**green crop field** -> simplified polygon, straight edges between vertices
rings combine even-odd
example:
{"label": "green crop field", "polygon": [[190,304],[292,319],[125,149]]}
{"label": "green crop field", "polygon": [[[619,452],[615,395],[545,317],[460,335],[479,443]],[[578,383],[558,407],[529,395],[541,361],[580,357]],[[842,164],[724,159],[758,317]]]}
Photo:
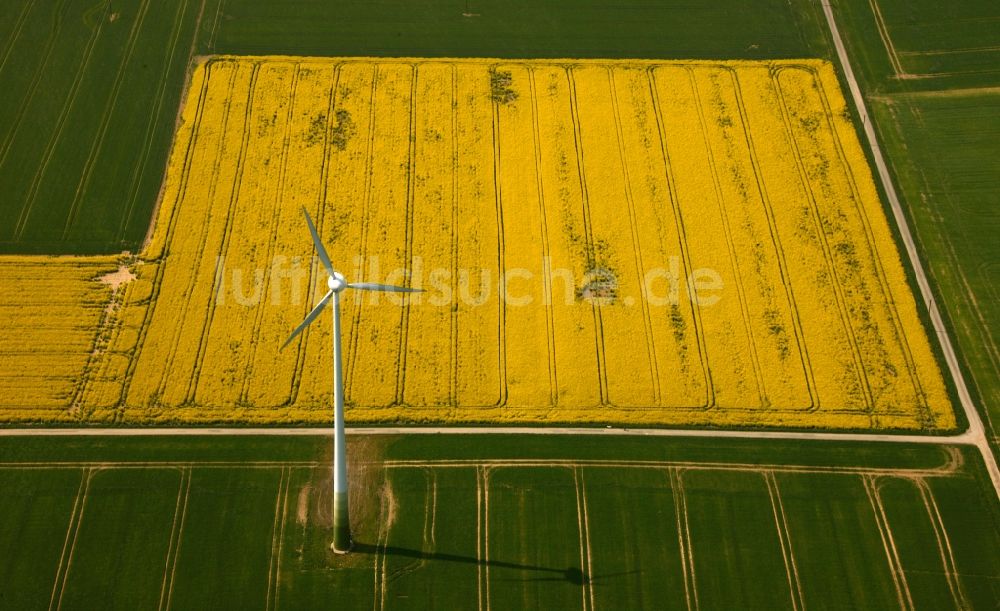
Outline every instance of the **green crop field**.
{"label": "green crop field", "polygon": [[954,333],[972,391],[996,443],[1000,422],[1000,244],[1000,212],[996,204],[1000,196],[1000,27],[1000,10],[994,1],[978,0],[946,4],[925,0],[905,2],[898,0],[843,0],[837,3],[838,19],[902,199],[938,297]]}
{"label": "green crop field", "polygon": [[433,0],[417,3],[404,0],[382,0],[376,3],[341,0],[209,0],[199,51],[206,53],[447,57],[612,58],[723,58],[824,57],[828,56],[821,13],[815,4],[804,0],[727,0],[709,3],[669,0],[654,3],[642,0],[607,1],[603,0],[501,0]]}
{"label": "green crop field", "polygon": [[54,0],[5,0],[0,9],[0,188],[0,252],[91,253],[135,249],[145,235],[160,186],[195,31],[194,26],[200,4],[195,0],[166,2],[126,0],[58,2]]}
{"label": "green crop field", "polygon": [[1000,33],[997,4],[991,0],[967,0],[945,4],[931,0],[841,0],[835,4],[840,24],[855,45],[851,50],[868,80],[869,90],[905,91],[918,89],[935,90],[994,85],[1000,84]]}
{"label": "green crop field", "polygon": [[8,438],[0,441],[0,546],[9,552],[0,561],[0,600],[5,608],[128,608],[298,608],[587,609],[610,608],[706,609],[899,608],[993,608],[1000,594],[1000,510],[975,451],[953,447],[590,437],[420,436],[351,438],[355,552],[343,558],[329,553],[329,440],[307,437],[111,438]]}

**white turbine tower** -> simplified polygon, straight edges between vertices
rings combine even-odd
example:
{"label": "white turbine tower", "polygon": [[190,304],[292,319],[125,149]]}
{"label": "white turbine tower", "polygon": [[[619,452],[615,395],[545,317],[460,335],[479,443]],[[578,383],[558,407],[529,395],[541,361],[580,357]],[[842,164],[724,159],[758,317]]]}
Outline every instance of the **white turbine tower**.
{"label": "white turbine tower", "polygon": [[371,283],[348,283],[343,275],[335,271],[308,212],[302,208],[318,255],[329,276],[327,280],[328,292],[293,332],[281,347],[283,349],[300,333],[317,318],[323,309],[332,301],[333,343],[334,439],[333,489],[334,499],[334,540],[331,546],[336,553],[347,553],[352,548],[348,507],[348,488],[344,415],[340,313],[340,293],[346,289],[407,293],[422,291],[418,289]]}

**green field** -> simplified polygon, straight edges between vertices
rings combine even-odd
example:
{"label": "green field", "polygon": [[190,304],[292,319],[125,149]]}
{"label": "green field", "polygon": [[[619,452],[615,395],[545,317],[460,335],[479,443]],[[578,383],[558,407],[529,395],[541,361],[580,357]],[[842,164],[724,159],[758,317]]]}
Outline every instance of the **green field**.
{"label": "green field", "polygon": [[[996,445],[1000,416],[1000,247],[1000,212],[995,204],[1000,198],[1000,28],[995,27],[1000,17],[995,1],[978,0],[946,5],[928,0],[904,3],[899,0],[843,0],[836,4],[838,19],[876,127],[945,317],[949,322],[972,390]],[[900,78],[899,69],[910,76]]]}
{"label": "green field", "polygon": [[887,91],[937,90],[1000,85],[1000,30],[997,26],[1000,15],[994,0],[964,0],[960,2],[944,3],[926,0],[840,0],[835,5],[839,25],[852,43],[852,61],[864,74],[868,92]]}
{"label": "green field", "polygon": [[308,0],[209,0],[200,47],[202,53],[437,57],[618,58],[721,58],[827,57],[821,14],[813,3],[802,0],[727,0],[709,3],[669,0],[658,2],[631,0],[611,2],[603,0],[501,0],[433,0],[417,3],[404,0],[382,0],[375,2]]}
{"label": "green field", "polygon": [[153,0],[63,1],[5,0],[0,8],[0,151],[0,252],[91,253],[135,249],[145,235],[161,183],[193,40],[200,3],[196,0],[161,2]]}
{"label": "green field", "polygon": [[804,608],[915,609],[992,608],[1000,597],[1000,509],[974,450],[952,447],[580,437],[419,436],[351,438],[355,552],[343,558],[329,553],[329,441],[310,437],[121,438],[8,438],[1,441],[0,545],[8,552],[0,562],[0,599],[6,608],[262,608],[517,608],[800,609]]}

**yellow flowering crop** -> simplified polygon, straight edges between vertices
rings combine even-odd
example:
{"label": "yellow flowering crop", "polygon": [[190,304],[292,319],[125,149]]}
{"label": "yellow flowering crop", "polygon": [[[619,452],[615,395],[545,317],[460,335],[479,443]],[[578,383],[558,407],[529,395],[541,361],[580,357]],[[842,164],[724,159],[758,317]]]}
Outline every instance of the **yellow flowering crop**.
{"label": "yellow flowering crop", "polygon": [[[108,352],[108,344],[113,331],[111,321],[118,318],[121,298],[99,279],[119,268],[115,257],[0,256],[0,310],[4,332],[0,339],[0,412],[5,420],[42,418],[55,420],[81,417],[83,389],[88,385],[96,390],[106,379],[107,368],[124,362]],[[99,365],[104,365],[104,371],[98,371]]]}
{"label": "yellow flowering crop", "polygon": [[[300,210],[305,207],[316,220],[334,263],[351,280],[418,284],[429,291],[413,298],[345,293],[343,316],[347,418],[355,422],[559,422],[927,429],[954,428],[953,412],[868,167],[831,65],[822,61],[725,62],[438,60],[254,57],[217,57],[202,62],[193,73],[150,242],[130,267],[136,278],[114,290],[93,279],[119,265],[114,257],[73,260],[10,257],[0,260],[1,305],[16,328],[0,353],[0,419],[48,421],[322,423],[331,419],[331,356],[328,314],[282,352],[278,347],[326,289]],[[52,303],[40,297],[56,284],[71,288]],[[27,342],[50,347],[33,354],[22,348]]]}

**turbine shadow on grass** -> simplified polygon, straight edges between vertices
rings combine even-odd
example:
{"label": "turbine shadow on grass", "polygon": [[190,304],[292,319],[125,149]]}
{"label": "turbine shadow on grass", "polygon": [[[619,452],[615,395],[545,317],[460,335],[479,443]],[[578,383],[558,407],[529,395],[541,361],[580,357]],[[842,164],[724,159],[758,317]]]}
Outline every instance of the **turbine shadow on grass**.
{"label": "turbine shadow on grass", "polygon": [[419,560],[428,560],[472,564],[500,568],[551,573],[551,577],[539,577],[520,579],[515,581],[565,581],[575,585],[582,585],[601,579],[641,572],[639,570],[608,574],[592,577],[580,569],[572,566],[565,569],[518,563],[492,559],[482,560],[474,557],[448,553],[426,551],[390,545],[384,547],[356,541],[352,550],[353,553],[372,555],[382,554]]}

